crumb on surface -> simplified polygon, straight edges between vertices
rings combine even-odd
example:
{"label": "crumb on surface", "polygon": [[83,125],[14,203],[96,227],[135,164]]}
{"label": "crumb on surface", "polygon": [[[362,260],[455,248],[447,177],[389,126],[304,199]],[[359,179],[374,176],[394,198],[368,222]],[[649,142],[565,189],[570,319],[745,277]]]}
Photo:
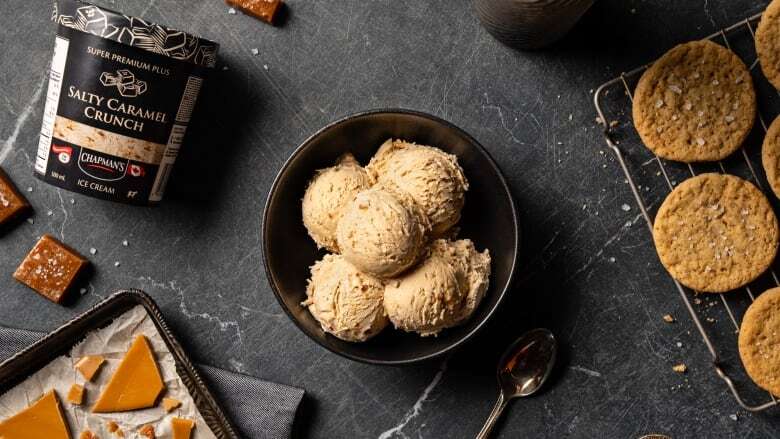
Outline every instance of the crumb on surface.
{"label": "crumb on surface", "polygon": [[156,438],[155,433],[154,426],[150,424],[146,424],[148,425],[144,425],[139,431],[139,434],[144,437],[151,439],[155,439]]}
{"label": "crumb on surface", "polygon": [[668,323],[672,323],[676,321],[675,320],[674,317],[669,314],[665,314],[663,317],[663,320]]}
{"label": "crumb on surface", "polygon": [[681,363],[680,364],[674,365],[672,369],[676,372],[679,373],[686,373],[687,371],[687,367],[685,364]]}

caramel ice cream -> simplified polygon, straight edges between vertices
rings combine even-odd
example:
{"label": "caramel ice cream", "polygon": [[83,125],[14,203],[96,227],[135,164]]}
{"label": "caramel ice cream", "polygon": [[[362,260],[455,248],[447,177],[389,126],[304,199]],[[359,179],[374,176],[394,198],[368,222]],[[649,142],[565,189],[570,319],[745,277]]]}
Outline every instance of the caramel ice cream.
{"label": "caramel ice cream", "polygon": [[388,140],[380,148],[367,167],[368,172],[375,181],[387,185],[392,185],[411,196],[426,214],[430,222],[434,236],[442,236],[453,226],[458,223],[465,200],[465,193],[468,188],[468,182],[454,155],[446,153],[437,148],[410,143],[400,140]]}
{"label": "caramel ice cream", "polygon": [[337,226],[337,244],[344,258],[361,271],[382,278],[394,277],[406,270],[416,263],[425,247],[430,227],[426,217],[415,203],[406,194],[394,192],[382,186],[377,186],[358,194],[346,208]]}
{"label": "caramel ice cream", "polygon": [[432,242],[431,252],[449,261],[462,277],[461,285],[466,292],[465,301],[462,306],[459,323],[469,319],[472,315],[484,297],[489,285],[489,279],[491,272],[491,257],[487,249],[480,253],[476,249],[474,243],[468,239],[453,241],[441,239]]}
{"label": "caramel ice cream", "polygon": [[379,279],[359,271],[339,255],[327,255],[311,267],[311,275],[307,289],[307,299],[301,304],[307,306],[311,314],[321,325],[323,330],[345,341],[356,342],[364,341],[376,335],[389,323],[383,305],[384,284]]}
{"label": "caramel ice cream", "polygon": [[483,298],[488,285],[488,280],[490,273],[490,257],[488,252],[478,253],[470,240],[451,241],[437,240],[432,245],[425,260],[412,271],[396,279],[389,280],[385,289],[384,303],[389,319],[396,328],[409,332],[416,332],[423,336],[436,335],[443,329],[459,325],[471,316]]}
{"label": "caramel ice cream", "polygon": [[320,248],[324,248],[333,252],[339,252],[336,237],[336,231],[338,222],[347,206],[357,193],[370,187],[371,183],[368,175],[351,154],[345,154],[335,166],[318,171],[309,184],[305,193],[302,203],[303,222],[309,234]]}

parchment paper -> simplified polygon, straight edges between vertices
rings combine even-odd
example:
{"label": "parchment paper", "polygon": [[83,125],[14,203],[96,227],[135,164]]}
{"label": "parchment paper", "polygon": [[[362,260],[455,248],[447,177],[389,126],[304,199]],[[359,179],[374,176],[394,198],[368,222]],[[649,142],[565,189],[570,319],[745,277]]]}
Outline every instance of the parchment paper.
{"label": "parchment paper", "polygon": [[[115,320],[105,328],[89,333],[83,341],[72,348],[69,356],[61,356],[0,397],[0,419],[4,419],[26,408],[52,388],[56,391],[70,428],[72,437],[76,439],[81,432],[88,429],[101,438],[117,437],[107,431],[107,422],[112,420],[119,424],[127,439],[139,437],[137,429],[147,424],[153,424],[157,438],[172,437],[170,420],[173,416],[195,420],[196,424],[192,437],[198,439],[215,438],[195,406],[191,395],[176,373],[174,359],[143,306],[136,306]],[[103,387],[108,381],[136,336],[142,334],[146,336],[154,350],[156,359],[166,386],[163,396],[175,398],[183,402],[181,407],[167,414],[160,404],[152,408],[129,412],[92,414],[90,408],[98,398]],[[83,355],[104,355],[107,361],[100,369],[93,382],[87,382],[73,366]],[[72,383],[83,384],[86,390],[83,406],[76,406],[65,400]]]}

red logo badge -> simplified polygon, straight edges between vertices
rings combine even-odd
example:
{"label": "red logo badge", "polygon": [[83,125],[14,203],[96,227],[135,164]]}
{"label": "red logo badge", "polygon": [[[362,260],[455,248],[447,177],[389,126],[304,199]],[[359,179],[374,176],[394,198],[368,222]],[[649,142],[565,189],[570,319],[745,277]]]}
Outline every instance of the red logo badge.
{"label": "red logo badge", "polygon": [[68,164],[70,162],[72,154],[72,148],[67,146],[56,145],[52,145],[52,151],[57,154],[59,161],[64,164]]}

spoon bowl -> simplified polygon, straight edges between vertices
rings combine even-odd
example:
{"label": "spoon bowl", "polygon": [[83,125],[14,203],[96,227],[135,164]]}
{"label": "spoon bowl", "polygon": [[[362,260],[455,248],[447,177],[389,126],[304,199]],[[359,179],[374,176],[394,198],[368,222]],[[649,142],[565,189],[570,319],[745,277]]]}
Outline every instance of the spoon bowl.
{"label": "spoon bowl", "polygon": [[498,364],[497,375],[500,391],[498,399],[492,411],[482,429],[477,436],[477,439],[483,439],[488,437],[497,420],[511,399],[529,396],[537,392],[548,378],[554,365],[557,354],[557,342],[553,334],[547,329],[539,328],[527,332],[510,345],[502,356]]}
{"label": "spoon bowl", "polygon": [[550,374],[554,365],[557,353],[557,343],[555,337],[549,330],[540,328],[529,331],[519,338],[505,351],[498,365],[497,376],[501,389],[508,397],[523,397],[528,396],[538,391]]}

